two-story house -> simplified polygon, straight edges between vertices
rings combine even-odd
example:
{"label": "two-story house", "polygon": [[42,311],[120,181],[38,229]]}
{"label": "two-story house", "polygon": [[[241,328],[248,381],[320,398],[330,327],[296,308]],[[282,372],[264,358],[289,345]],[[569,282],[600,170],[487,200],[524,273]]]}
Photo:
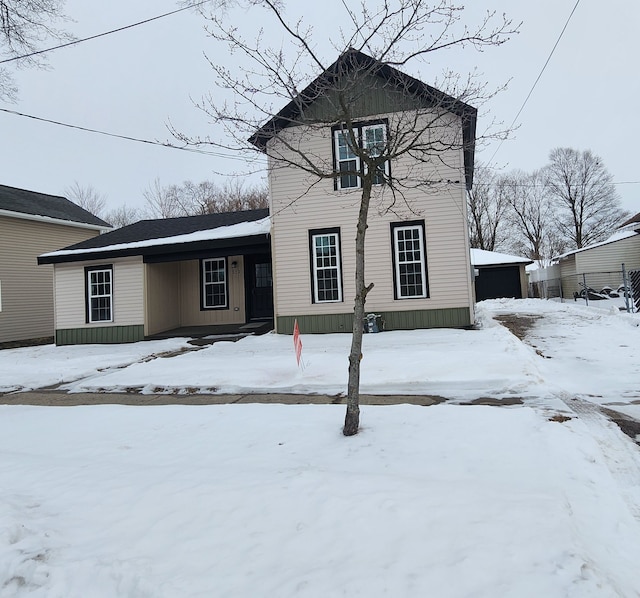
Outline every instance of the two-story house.
{"label": "two-story house", "polygon": [[[473,180],[476,110],[389,66],[379,66],[368,56],[351,49],[251,137],[251,141],[267,153],[271,209],[275,323],[277,332],[291,333],[296,319],[304,332],[336,332],[351,331],[355,283],[355,241],[362,182],[356,173],[363,168],[349,141],[341,115],[347,114],[357,142],[370,147],[389,140],[389,154],[398,153],[399,157],[384,165],[385,173],[393,178],[395,190],[387,186],[382,172],[373,190],[366,237],[366,284],[375,284],[367,297],[366,311],[382,315],[387,330],[438,327],[466,327],[474,323],[474,302],[466,214],[466,192]],[[326,165],[341,177],[321,178],[307,167],[307,161]]]}

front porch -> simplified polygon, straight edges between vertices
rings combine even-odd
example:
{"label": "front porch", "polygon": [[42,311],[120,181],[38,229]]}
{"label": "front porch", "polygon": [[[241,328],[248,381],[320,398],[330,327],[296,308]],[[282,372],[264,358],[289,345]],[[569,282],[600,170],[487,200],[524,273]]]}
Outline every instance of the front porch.
{"label": "front porch", "polygon": [[266,320],[254,321],[248,323],[188,326],[178,327],[145,337],[145,340],[161,340],[170,338],[183,337],[192,338],[188,343],[199,346],[210,344],[222,340],[231,341],[235,341],[250,335],[261,335],[270,332],[274,327],[273,319],[264,319]]}

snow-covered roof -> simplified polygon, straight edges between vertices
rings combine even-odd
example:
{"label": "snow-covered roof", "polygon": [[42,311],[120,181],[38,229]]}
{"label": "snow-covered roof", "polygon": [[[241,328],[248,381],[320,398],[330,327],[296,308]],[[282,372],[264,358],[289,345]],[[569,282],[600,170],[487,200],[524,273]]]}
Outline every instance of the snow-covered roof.
{"label": "snow-covered roof", "polygon": [[100,253],[130,249],[189,243],[200,241],[205,241],[246,237],[268,234],[270,230],[270,218],[266,217],[256,221],[246,222],[210,229],[196,231],[191,233],[124,243],[120,243],[93,248],[67,249],[46,253],[40,256],[44,258],[70,255]]}
{"label": "snow-covered roof", "polygon": [[581,252],[598,247],[623,240],[637,235],[638,233],[632,230],[621,230],[611,235],[607,240],[578,249],[567,252],[553,258],[555,260],[559,260],[578,253]]}
{"label": "snow-covered roof", "polygon": [[475,266],[501,265],[506,264],[529,264],[533,262],[530,259],[512,255],[472,248],[470,251],[471,253],[471,264]]}

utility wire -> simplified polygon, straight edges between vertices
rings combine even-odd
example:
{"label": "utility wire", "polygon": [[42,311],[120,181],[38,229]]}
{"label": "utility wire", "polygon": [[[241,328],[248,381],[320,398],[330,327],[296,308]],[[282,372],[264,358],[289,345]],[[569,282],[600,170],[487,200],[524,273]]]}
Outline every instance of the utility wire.
{"label": "utility wire", "polygon": [[[0,112],[4,112],[10,114],[27,118],[38,121],[96,134],[112,137],[129,141],[164,147],[164,148],[184,151],[228,159],[246,161],[243,157],[230,155],[219,152],[209,151],[187,146],[178,146],[167,143],[128,136],[62,122],[3,108],[0,108]],[[640,180],[636,181],[626,181],[612,182],[613,185],[635,185],[640,184]],[[514,186],[523,187],[541,187],[541,184],[523,184],[519,183]],[[482,183],[475,186],[489,186],[491,185]]]}
{"label": "utility wire", "polygon": [[75,40],[45,49],[36,51],[23,55],[0,60],[0,64],[3,64],[27,58],[49,52],[62,48],[67,47],[102,37],[119,32],[160,19],[179,13],[186,10],[200,6],[208,2],[210,0],[202,0],[187,6],[131,24],[81,39]]}
{"label": "utility wire", "polygon": [[[543,66],[521,106],[508,129],[512,129],[526,105],[547,67],[573,16],[581,0],[577,0],[563,27],[556,41]],[[504,142],[503,138],[488,163],[489,164],[492,162]]]}
{"label": "utility wire", "polygon": [[228,155],[218,152],[208,151],[192,147],[184,146],[178,146],[166,143],[128,136],[62,122],[15,111],[4,108],[0,108],[0,112],[3,112],[30,119],[55,125],[92,133],[145,144],[158,146],[166,148],[213,156],[222,158],[246,161],[245,159],[239,156]]}

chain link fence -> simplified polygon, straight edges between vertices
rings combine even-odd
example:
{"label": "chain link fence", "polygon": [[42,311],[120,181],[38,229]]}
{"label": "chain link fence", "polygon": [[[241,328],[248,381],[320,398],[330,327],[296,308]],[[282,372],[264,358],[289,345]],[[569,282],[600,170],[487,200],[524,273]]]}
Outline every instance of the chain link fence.
{"label": "chain link fence", "polygon": [[586,304],[593,302],[606,302],[627,311],[634,312],[640,311],[640,270],[627,271],[623,264],[620,270],[613,271],[593,272],[561,276],[559,266],[554,266],[529,273],[529,297],[535,298],[554,299],[564,301],[580,301]]}

